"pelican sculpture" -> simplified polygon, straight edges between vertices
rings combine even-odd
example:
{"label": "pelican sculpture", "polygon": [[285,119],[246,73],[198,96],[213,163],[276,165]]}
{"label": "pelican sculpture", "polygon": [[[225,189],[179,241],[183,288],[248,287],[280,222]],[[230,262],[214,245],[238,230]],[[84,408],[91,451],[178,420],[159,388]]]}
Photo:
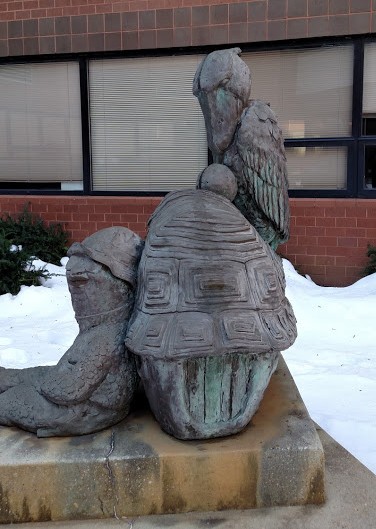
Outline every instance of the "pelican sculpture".
{"label": "pelican sculpture", "polygon": [[269,105],[262,100],[250,100],[251,84],[251,77],[248,67],[240,57],[240,47],[231,49],[215,51],[209,54],[198,67],[193,84],[193,93],[198,99],[204,115],[208,141],[214,163],[224,164],[232,170],[237,179],[238,189],[234,201],[236,206],[270,246],[275,250],[279,244],[286,242],[289,236],[289,220],[288,185],[286,163],[282,134],[275,115]]}

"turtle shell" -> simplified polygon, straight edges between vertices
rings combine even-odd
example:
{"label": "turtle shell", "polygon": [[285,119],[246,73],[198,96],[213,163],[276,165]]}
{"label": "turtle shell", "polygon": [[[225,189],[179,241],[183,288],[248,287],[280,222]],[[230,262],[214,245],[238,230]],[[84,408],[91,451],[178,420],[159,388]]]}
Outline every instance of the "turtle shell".
{"label": "turtle shell", "polygon": [[165,359],[171,359],[214,356],[237,352],[258,353],[282,351],[290,346],[296,338],[296,321],[290,304],[285,296],[285,282],[281,259],[268,246],[239,211],[229,200],[210,191],[200,190],[171,192],[156,210],[149,221],[149,230],[138,271],[138,287],[134,312],[128,329],[126,346],[137,355]]}

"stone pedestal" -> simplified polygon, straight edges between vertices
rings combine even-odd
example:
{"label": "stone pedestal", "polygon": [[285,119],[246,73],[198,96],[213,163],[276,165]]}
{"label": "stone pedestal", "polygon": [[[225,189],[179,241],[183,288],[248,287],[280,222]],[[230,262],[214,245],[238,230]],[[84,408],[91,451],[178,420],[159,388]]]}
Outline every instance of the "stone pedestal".
{"label": "stone pedestal", "polygon": [[229,437],[204,441],[179,441],[162,432],[146,407],[137,410],[123,422],[104,432],[79,437],[38,439],[33,435],[14,428],[0,427],[0,523],[10,523],[32,521],[88,519],[197,511],[208,511],[288,505],[318,504],[324,502],[324,457],[321,443],[286,365],[281,359],[258,411],[249,425],[242,433]]}

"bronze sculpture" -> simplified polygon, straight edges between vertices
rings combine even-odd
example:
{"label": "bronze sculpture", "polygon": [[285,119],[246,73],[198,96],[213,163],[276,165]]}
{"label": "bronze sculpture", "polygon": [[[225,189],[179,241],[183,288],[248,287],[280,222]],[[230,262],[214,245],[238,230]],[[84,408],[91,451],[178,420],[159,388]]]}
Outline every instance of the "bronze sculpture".
{"label": "bronze sculpture", "polygon": [[42,437],[91,433],[112,425],[126,417],[138,382],[136,363],[151,408],[163,429],[180,439],[203,439],[236,433],[247,425],[256,411],[278,361],[279,352],[290,346],[296,338],[296,321],[291,307],[285,296],[285,282],[282,264],[274,249],[288,238],[289,222],[286,163],[281,132],[270,106],[260,101],[250,101],[250,72],[239,56],[240,50],[235,48],[211,53],[199,66],[194,81],[194,92],[199,99],[205,118],[209,145],[215,161],[199,175],[196,190],[171,192],[161,203],[149,220],[149,230],[144,249],[142,239],[126,228],[116,227],[102,230],[70,248],[67,278],[80,333],[56,366],[31,368],[20,370],[0,368],[0,424],[19,426]]}
{"label": "bronze sculpture", "polygon": [[251,88],[250,74],[247,66],[239,57],[241,51],[238,47],[228,50],[213,51],[203,60],[196,73],[193,85],[193,92],[199,100],[205,119],[209,147],[212,153],[214,162],[224,164],[232,170],[237,178],[238,190],[234,203],[270,246],[275,249],[289,238],[289,211],[286,161],[282,135],[275,116],[269,105],[259,100],[249,100]]}
{"label": "bronze sculpture", "polygon": [[123,347],[127,323],[133,306],[135,274],[142,245],[141,239],[125,227],[103,229],[79,243],[74,243],[68,253],[70,257],[67,267],[67,279],[80,332],[72,345],[56,365],[23,369],[0,369],[0,424],[19,427],[34,432],[40,437],[63,435],[78,435],[97,431],[118,422],[127,415],[138,381],[134,359]]}
{"label": "bronze sculpture", "polygon": [[139,277],[136,301],[126,340],[127,347],[138,356],[138,368],[152,411],[165,431],[181,439],[203,439],[236,433],[245,427],[257,410],[264,392],[277,365],[279,352],[292,344],[296,336],[295,319],[290,305],[284,294],[285,285],[281,260],[229,200],[209,190],[171,192],[152,215],[139,270]]}

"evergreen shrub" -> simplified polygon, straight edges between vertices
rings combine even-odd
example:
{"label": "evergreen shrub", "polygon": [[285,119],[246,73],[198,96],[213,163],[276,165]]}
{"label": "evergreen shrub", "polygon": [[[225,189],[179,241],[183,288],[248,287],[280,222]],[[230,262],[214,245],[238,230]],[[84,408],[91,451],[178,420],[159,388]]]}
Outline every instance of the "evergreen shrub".
{"label": "evergreen shrub", "polygon": [[364,275],[370,275],[374,273],[376,273],[376,246],[370,245],[372,244],[368,244],[367,255],[369,259],[369,261],[367,265],[364,270]]}
{"label": "evergreen shrub", "polygon": [[6,214],[0,217],[0,295],[10,293],[14,295],[18,293],[22,285],[39,285],[41,278],[47,278],[51,276],[45,268],[34,270],[31,264],[35,257],[47,262],[59,265],[61,257],[66,255],[67,249],[68,236],[61,224],[56,223],[47,226],[41,217],[30,212],[30,205],[26,204],[20,214],[13,215]]}

